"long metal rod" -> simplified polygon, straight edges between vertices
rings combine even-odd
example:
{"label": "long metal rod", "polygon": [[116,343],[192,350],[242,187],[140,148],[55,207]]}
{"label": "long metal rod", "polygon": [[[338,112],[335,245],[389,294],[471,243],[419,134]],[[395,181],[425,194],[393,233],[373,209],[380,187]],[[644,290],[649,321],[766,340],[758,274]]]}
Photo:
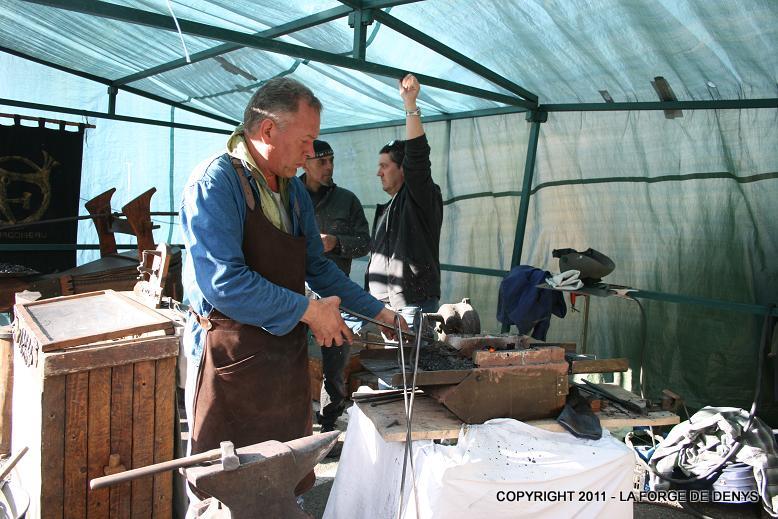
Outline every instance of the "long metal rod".
{"label": "long metal rod", "polygon": [[531,187],[534,175],[536,154],[539,138],[540,122],[534,119],[531,124],[528,146],[525,164],[519,209],[511,262],[511,268],[520,264],[528,214]]}
{"label": "long metal rod", "polygon": [[[240,44],[223,44],[190,55],[189,63],[185,58],[177,59],[118,79],[113,82],[114,85],[122,85],[183,67],[187,65],[215,57],[243,48]],[[286,35],[332,21],[347,15],[351,12],[351,8],[344,6],[339,6],[317,13],[256,33],[258,37],[273,38]]]}
{"label": "long metal rod", "polygon": [[[412,480],[412,490],[416,507],[416,514],[418,518],[419,507],[413,455],[412,440],[412,415],[413,399],[415,395],[415,384],[416,372],[418,368],[418,352],[421,342],[421,328],[417,336],[417,347],[416,364],[413,369],[413,382],[409,389],[407,382],[404,354],[404,348],[402,337],[398,334],[399,344],[398,350],[402,372],[403,388],[402,396],[404,405],[406,424],[406,437],[401,477],[400,494],[397,518],[401,519],[403,514],[404,491],[406,476],[406,468],[410,464]],[[400,329],[400,320],[403,319],[399,314],[395,314],[395,326]],[[408,396],[410,392],[410,403]],[[414,316],[414,325],[416,320]]]}
{"label": "long metal rod", "polygon": [[639,102],[601,103],[544,104],[539,106],[538,110],[549,112],[612,111],[672,110],[746,109],[761,108],[778,108],[778,98],[765,98],[763,99],[733,99],[721,100],[687,101]]}
{"label": "long metal rod", "polygon": [[[527,221],[531,187],[534,174],[536,153],[539,138],[540,124],[540,120],[536,117],[532,117],[529,139],[525,164],[520,201],[511,260],[511,268],[520,264]],[[501,328],[502,333],[506,333],[510,328],[510,324],[503,324]]]}
{"label": "long metal rod", "polygon": [[229,135],[233,130],[215,128],[181,123],[121,115],[57,106],[0,98],[0,105],[12,106],[53,112],[66,113],[88,117],[159,126],[204,132]]}
{"label": "long metal rod", "polygon": [[377,10],[372,14],[376,20],[397,32],[404,35],[470,71],[515,94],[533,103],[538,103],[538,96],[468,57],[389,14]]}
{"label": "long metal rod", "polygon": [[[183,103],[177,102],[136,88],[125,86],[119,86],[121,90],[161,103],[172,106],[208,118],[236,126],[238,122],[229,118],[192,107]],[[0,46],[0,51],[36,63],[92,81],[109,86],[113,83],[109,79],[61,65],[29,55],[16,50]]]}
{"label": "long metal rod", "polygon": [[[394,325],[370,317],[356,312],[340,305],[339,310],[354,317],[385,328],[390,329],[395,331],[395,333],[400,332],[404,335],[414,338],[416,338],[416,334],[415,332],[403,330]],[[426,340],[435,341],[434,337],[422,334],[422,338]]]}
{"label": "long metal rod", "polygon": [[583,329],[582,334],[582,342],[581,353],[586,355],[587,351],[588,328],[589,322],[589,316],[590,298],[588,295],[584,295]]}
{"label": "long metal rod", "polygon": [[[469,86],[411,71],[360,60],[267,38],[252,35],[179,18],[178,24],[183,33],[242,45],[284,55],[292,56],[377,75],[399,79],[408,73],[412,73],[425,85],[498,102],[505,104],[535,108],[535,104],[522,99]],[[171,31],[178,31],[175,25],[169,16],[95,0],[23,0],[28,2],[141,25]]]}
{"label": "long metal rod", "polygon": [[[177,59],[118,79],[113,84],[122,85],[173,70],[207,59],[215,57],[243,48],[243,45],[233,44],[224,44],[189,55],[191,56],[189,62],[184,58]],[[345,6],[339,6],[273,27],[255,34],[255,35],[271,38],[286,35],[342,18],[351,12],[352,8]],[[373,2],[368,7],[381,8],[416,2],[421,0],[386,0]]]}
{"label": "long metal rod", "polygon": [[[483,109],[445,114],[431,115],[424,115],[422,120],[426,123],[490,116],[517,113],[524,113],[528,109],[520,107],[511,106],[495,108]],[[355,125],[349,125],[322,129],[320,134],[328,134],[348,132],[389,127],[403,126],[407,123],[405,119],[394,119],[392,120],[373,123],[366,123]]]}
{"label": "long metal rod", "polygon": [[47,124],[55,124],[64,127],[78,127],[82,129],[87,128],[93,129],[97,127],[91,124],[67,121],[40,117],[36,117],[17,114],[0,113],[0,118],[8,118],[16,120],[24,120]]}

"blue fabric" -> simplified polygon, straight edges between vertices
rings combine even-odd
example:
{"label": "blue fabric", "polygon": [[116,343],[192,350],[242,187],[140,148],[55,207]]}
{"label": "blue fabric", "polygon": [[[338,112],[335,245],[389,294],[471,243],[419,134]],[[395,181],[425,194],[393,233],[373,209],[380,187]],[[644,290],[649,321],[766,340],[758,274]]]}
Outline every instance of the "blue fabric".
{"label": "blue fabric", "polygon": [[553,290],[536,288],[538,284],[544,284],[546,277],[550,277],[550,273],[525,264],[513,268],[500,284],[497,314],[497,319],[504,324],[516,325],[520,333],[526,334],[531,332],[531,336],[539,340],[545,340],[550,324],[550,319],[552,314],[562,318],[566,315],[566,306],[562,292]]}
{"label": "blue fabric", "polygon": [[[245,263],[242,248],[244,223],[247,209],[241,185],[227,154],[223,154],[196,167],[185,188],[181,206],[181,222],[187,253],[184,263],[183,278],[185,292],[194,311],[206,317],[215,308],[235,321],[260,327],[275,335],[286,335],[298,323],[308,306],[306,297],[272,283],[250,269]],[[323,247],[315,221],[312,203],[302,183],[296,178],[291,178],[289,189],[293,235],[306,237],[306,280],[311,288],[323,297],[338,295],[344,305],[366,315],[375,316],[384,306],[344,275],[336,265],[323,256]],[[191,315],[184,338],[185,352],[198,359],[204,346],[205,334]]]}

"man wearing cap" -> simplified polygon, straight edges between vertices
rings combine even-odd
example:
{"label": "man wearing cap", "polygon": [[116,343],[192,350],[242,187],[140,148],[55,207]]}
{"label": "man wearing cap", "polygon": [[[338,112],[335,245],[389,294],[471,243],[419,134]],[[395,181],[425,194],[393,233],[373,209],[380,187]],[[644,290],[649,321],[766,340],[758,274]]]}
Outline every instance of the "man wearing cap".
{"label": "man wearing cap", "polygon": [[[389,202],[377,206],[373,225],[370,263],[366,272],[366,287],[373,296],[397,310],[407,307],[420,307],[424,313],[437,312],[440,295],[440,275],[439,246],[443,212],[442,196],[439,186],[434,183],[431,174],[430,150],[421,120],[421,113],[415,102],[420,90],[419,81],[410,73],[400,82],[400,94],[404,103],[406,119],[406,141],[391,141],[380,150],[377,176],[381,179],[383,190],[392,197]],[[410,317],[413,311],[400,311],[405,317]]]}
{"label": "man wearing cap", "polygon": [[[327,141],[313,140],[314,156],[307,159],[303,168],[305,172],[300,178],[303,182],[311,198],[326,257],[334,262],[346,275],[350,273],[352,258],[363,256],[369,252],[370,238],[368,225],[360,201],[352,192],[336,185],[332,180],[334,168],[334,153]],[[339,348],[321,348],[322,357],[323,381],[320,396],[320,411],[317,416],[322,432],[334,431],[336,419],[343,413],[347,394],[344,370],[349,358],[350,348],[348,343]],[[339,444],[328,455],[332,457],[339,455]]]}
{"label": "man wearing cap", "polygon": [[303,167],[305,172],[300,178],[304,183],[313,203],[317,223],[320,231],[326,257],[334,262],[346,275],[350,274],[352,258],[364,256],[369,252],[370,242],[369,228],[359,199],[350,191],[338,186],[333,182],[334,162],[334,152],[327,142],[315,139],[314,144],[314,156],[308,159]]}

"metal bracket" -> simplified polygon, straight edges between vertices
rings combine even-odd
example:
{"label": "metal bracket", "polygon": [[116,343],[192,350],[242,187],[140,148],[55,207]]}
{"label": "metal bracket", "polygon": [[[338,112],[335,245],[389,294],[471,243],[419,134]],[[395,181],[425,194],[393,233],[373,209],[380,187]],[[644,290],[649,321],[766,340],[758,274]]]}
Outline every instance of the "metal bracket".
{"label": "metal bracket", "polygon": [[[366,26],[370,25],[374,22],[374,18],[373,13],[371,9],[360,10],[360,21],[361,25]],[[357,12],[353,10],[348,16],[348,24],[350,28],[354,28],[356,24]]]}
{"label": "metal bracket", "polygon": [[548,118],[548,112],[543,110],[538,110],[534,111],[527,111],[525,117],[527,122],[537,122],[542,123],[547,122]]}

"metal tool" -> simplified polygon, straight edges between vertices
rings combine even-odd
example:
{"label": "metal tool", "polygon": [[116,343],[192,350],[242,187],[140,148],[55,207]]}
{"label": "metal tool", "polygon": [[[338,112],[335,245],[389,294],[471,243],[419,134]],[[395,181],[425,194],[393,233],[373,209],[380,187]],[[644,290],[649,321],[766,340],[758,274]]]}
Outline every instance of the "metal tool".
{"label": "metal tool", "polygon": [[231,471],[237,469],[240,464],[240,460],[236,454],[232,442],[227,441],[220,444],[220,448],[189,456],[151,465],[104,476],[90,481],[90,488],[94,490],[121,483],[142,477],[180,468],[196,465],[212,461],[220,460],[223,471]]}
{"label": "metal tool", "polygon": [[[403,499],[407,465],[410,465],[412,481],[412,494],[414,498],[417,517],[419,513],[419,505],[413,456],[412,435],[412,425],[413,411],[416,383],[416,377],[418,369],[419,352],[421,348],[422,334],[420,333],[416,336],[415,353],[415,361],[412,373],[412,381],[410,387],[407,383],[404,354],[404,350],[402,337],[398,335],[399,343],[398,350],[402,372],[403,390],[402,395],[404,404],[406,423],[406,437],[400,489],[400,497],[398,507],[398,519],[402,518],[403,510]],[[426,320],[425,314],[419,312],[414,317],[414,327],[419,330],[423,330]],[[395,319],[399,329],[401,316],[396,315]]]}
{"label": "metal tool", "polygon": [[[295,488],[337,442],[339,431],[332,431],[283,443],[273,440],[235,449],[231,442],[222,442],[221,448],[203,453],[95,479],[90,482],[90,488],[96,489],[164,471],[181,468],[188,481],[195,489],[208,495],[228,508],[231,519],[252,519],[257,517],[260,510],[262,517],[280,517],[292,519],[307,519],[311,518],[298,505],[295,495]],[[221,462],[203,466],[203,462],[221,460]]]}
{"label": "metal tool", "polygon": [[647,408],[636,403],[618,397],[607,390],[590,382],[587,380],[583,380],[584,385],[576,384],[576,386],[590,393],[593,393],[602,397],[621,406],[625,409],[641,415],[646,415],[648,412]]}
{"label": "metal tool", "polygon": [[[352,400],[357,403],[372,403],[398,400],[404,398],[405,390],[399,390],[395,391],[390,391],[373,394],[369,394],[363,393],[364,394],[354,393],[352,396]],[[420,396],[422,392],[418,389],[415,393]]]}
{"label": "metal tool", "polygon": [[[357,318],[382,327],[393,330],[397,333],[399,330],[402,334],[416,339],[416,333],[411,331],[403,330],[398,326],[381,321],[358,313],[342,306],[339,306],[340,311]],[[434,337],[422,333],[422,338],[429,341],[435,341]]]}
{"label": "metal tool", "polygon": [[259,517],[294,519],[311,519],[298,505],[295,495],[295,487],[324,457],[337,441],[340,431],[333,431],[286,442],[269,441],[237,449],[242,463],[236,470],[225,472],[219,466],[191,467],[184,470],[187,480],[199,490],[206,493],[229,508],[231,519],[252,519]]}

